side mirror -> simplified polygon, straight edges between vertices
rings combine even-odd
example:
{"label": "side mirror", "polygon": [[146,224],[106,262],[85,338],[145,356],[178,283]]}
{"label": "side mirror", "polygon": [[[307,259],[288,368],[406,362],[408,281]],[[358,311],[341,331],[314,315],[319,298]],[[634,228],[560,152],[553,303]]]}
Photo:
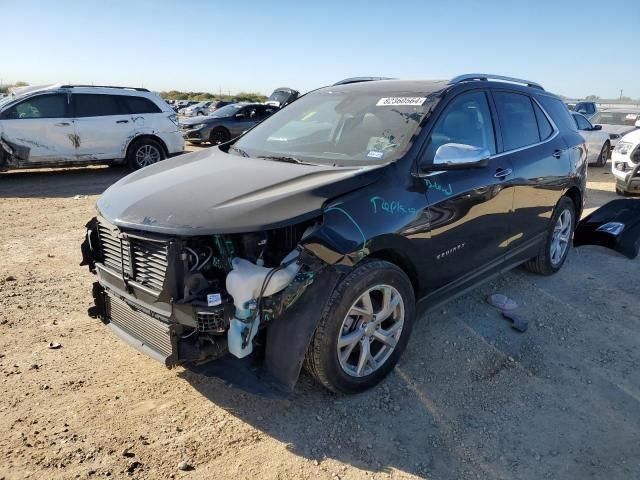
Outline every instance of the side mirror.
{"label": "side mirror", "polygon": [[460,169],[481,168],[487,166],[491,153],[486,148],[454,143],[448,143],[441,146],[437,149],[432,163],[419,166],[422,171],[456,170]]}
{"label": "side mirror", "polygon": [[592,128],[592,130],[597,131],[602,130],[602,125],[593,125]]}
{"label": "side mirror", "polygon": [[637,121],[636,119],[635,126],[636,128],[640,128],[640,119],[638,119]]}

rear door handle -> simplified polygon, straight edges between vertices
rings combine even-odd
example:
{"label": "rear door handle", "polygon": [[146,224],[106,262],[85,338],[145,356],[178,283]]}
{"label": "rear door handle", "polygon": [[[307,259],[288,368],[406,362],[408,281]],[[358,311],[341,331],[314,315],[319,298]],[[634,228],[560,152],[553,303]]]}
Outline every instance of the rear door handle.
{"label": "rear door handle", "polygon": [[116,123],[121,124],[127,123],[130,121],[128,120],[119,120],[117,121],[116,122]]}
{"label": "rear door handle", "polygon": [[58,123],[55,123],[55,126],[70,126],[70,123],[68,122],[62,122]]}
{"label": "rear door handle", "polygon": [[499,179],[503,179],[512,174],[512,169],[509,168],[505,169],[500,169],[495,172],[494,177]]}
{"label": "rear door handle", "polygon": [[560,159],[562,155],[562,151],[558,149],[556,149],[553,154],[552,156],[557,159]]}

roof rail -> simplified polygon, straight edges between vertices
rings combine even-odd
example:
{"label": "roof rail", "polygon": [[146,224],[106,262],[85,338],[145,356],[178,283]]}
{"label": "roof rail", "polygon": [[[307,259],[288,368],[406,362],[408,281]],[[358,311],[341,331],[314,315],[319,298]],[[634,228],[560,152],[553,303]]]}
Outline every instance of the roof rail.
{"label": "roof rail", "polygon": [[355,83],[359,83],[371,81],[388,80],[393,80],[393,78],[385,77],[361,76],[363,77],[354,77],[343,79],[331,85],[334,86],[350,84]]}
{"label": "roof rail", "polygon": [[544,91],[544,88],[539,84],[535,82],[527,80],[511,77],[489,74],[474,73],[468,74],[460,75],[454,78],[449,82],[452,84],[456,84],[468,81],[483,81],[496,80],[505,82],[516,83],[522,84],[530,87],[537,88]]}
{"label": "roof rail", "polygon": [[114,86],[106,85],[91,85],[71,84],[67,84],[65,85],[61,85],[60,88],[71,88],[86,87],[107,88],[122,89],[126,89],[145,92],[149,92],[149,90],[145,88],[137,87]]}

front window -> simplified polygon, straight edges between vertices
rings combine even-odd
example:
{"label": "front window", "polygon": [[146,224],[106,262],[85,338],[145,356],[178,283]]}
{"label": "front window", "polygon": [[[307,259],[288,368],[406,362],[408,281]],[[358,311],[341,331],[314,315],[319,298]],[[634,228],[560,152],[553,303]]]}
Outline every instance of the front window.
{"label": "front window", "polygon": [[328,89],[304,96],[269,118],[237,141],[231,152],[242,152],[253,157],[288,157],[310,163],[344,166],[377,164],[394,161],[406,152],[414,135],[432,104],[425,94],[413,92],[375,93],[356,91],[332,91]]}
{"label": "front window", "polygon": [[268,101],[276,101],[280,103],[282,103],[287,100],[290,94],[289,92],[285,91],[275,91],[269,96]]}
{"label": "front window", "polygon": [[46,94],[27,99],[7,109],[2,115],[2,119],[28,119],[51,118],[66,118],[67,94]]}
{"label": "front window", "polygon": [[598,112],[592,119],[592,123],[597,124],[605,124],[623,126],[634,126],[636,121],[640,118],[640,112],[624,111],[617,111],[613,112]]}

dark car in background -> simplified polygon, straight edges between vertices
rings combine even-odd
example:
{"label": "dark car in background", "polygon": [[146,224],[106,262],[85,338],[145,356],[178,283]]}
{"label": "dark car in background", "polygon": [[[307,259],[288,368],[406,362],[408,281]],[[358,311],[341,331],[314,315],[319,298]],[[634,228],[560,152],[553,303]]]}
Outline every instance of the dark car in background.
{"label": "dark car in background", "polygon": [[[82,260],[97,274],[94,315],[100,317],[119,337],[170,366],[215,358],[230,353],[242,359],[259,346],[270,378],[292,388],[303,364],[322,385],[336,392],[357,392],[372,387],[393,369],[409,339],[419,299],[431,308],[521,263],[530,271],[549,276],[561,269],[570,248],[573,232],[582,211],[586,187],[586,146],[563,100],[533,82],[492,75],[469,74],[446,81],[373,81],[321,88],[303,96],[233,142],[156,164],[122,179],[110,187],[97,202],[98,216],[89,222]],[[232,115],[218,119],[218,127],[244,121],[259,105],[238,105],[224,108]]]}
{"label": "dark car in background", "polygon": [[292,102],[296,100],[300,95],[299,91],[286,87],[282,87],[275,89],[265,102],[266,104],[282,108]]}
{"label": "dark car in background", "polygon": [[240,135],[245,131],[253,127],[277,111],[278,107],[260,104],[248,104],[238,103],[224,106],[205,117],[189,118],[180,120],[180,127],[184,139],[193,144],[208,142],[215,145],[225,142]]}

